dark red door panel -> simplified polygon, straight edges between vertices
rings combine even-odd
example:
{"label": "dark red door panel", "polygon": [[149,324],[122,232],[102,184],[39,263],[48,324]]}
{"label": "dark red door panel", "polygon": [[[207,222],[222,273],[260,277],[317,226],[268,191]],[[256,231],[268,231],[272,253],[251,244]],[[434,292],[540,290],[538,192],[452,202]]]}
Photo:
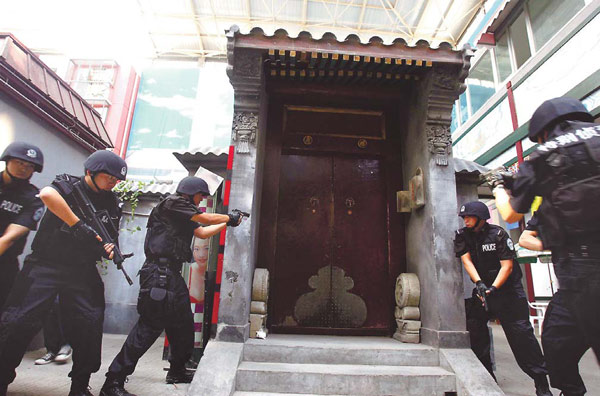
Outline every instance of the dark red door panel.
{"label": "dark red door panel", "polygon": [[[330,323],[328,309],[315,305],[313,299],[299,301],[301,297],[316,290],[309,285],[316,285],[319,281],[310,279],[319,273],[319,269],[330,266],[332,249],[332,158],[327,156],[282,155],[281,166],[277,223],[276,262],[273,277],[273,296],[270,301],[272,315],[271,322],[274,326],[297,327],[329,327]],[[327,294],[327,290],[318,290]]]}
{"label": "dark red door panel", "polygon": [[344,300],[345,304],[334,303],[340,313],[338,320],[340,327],[357,327],[375,329],[389,329],[392,309],[390,305],[390,290],[388,290],[387,213],[385,180],[380,160],[374,159],[364,159],[344,157],[335,157],[333,177],[334,183],[334,261],[333,266],[343,271],[345,277],[338,276],[337,280],[339,284],[334,283],[332,289],[338,292],[333,294]]}

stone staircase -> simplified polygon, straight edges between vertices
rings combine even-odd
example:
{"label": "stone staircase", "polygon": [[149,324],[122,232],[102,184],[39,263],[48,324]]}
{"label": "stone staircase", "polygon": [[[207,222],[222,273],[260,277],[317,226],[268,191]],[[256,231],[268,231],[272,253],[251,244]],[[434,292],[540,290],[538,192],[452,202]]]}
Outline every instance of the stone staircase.
{"label": "stone staircase", "polygon": [[328,395],[339,396],[343,395],[362,396],[455,396],[457,389],[457,383],[454,373],[440,367],[439,349],[419,344],[404,344],[390,338],[378,337],[349,337],[327,336],[287,335],[270,334],[265,340],[250,339],[244,344],[242,361],[237,369],[234,396],[312,396]]}

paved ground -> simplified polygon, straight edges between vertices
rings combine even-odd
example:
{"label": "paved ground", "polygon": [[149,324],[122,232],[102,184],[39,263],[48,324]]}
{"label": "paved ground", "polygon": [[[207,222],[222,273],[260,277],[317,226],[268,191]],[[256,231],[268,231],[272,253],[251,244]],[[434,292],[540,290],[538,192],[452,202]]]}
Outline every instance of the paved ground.
{"label": "paved ground", "polygon": [[[67,376],[71,367],[70,363],[63,365],[51,364],[43,366],[35,366],[33,362],[45,353],[45,348],[27,353],[17,371],[17,377],[14,383],[8,387],[8,396],[65,396],[69,393],[70,380]],[[160,337],[140,361],[135,373],[125,387],[128,391],[140,396],[185,396],[189,384],[166,385],[164,381],[166,373],[163,369],[168,363],[161,360],[164,338]],[[125,339],[126,335],[105,334],[103,340],[102,366],[99,372],[93,375],[90,382],[93,394],[98,396],[105,378],[104,375],[113,358],[119,351]]]}
{"label": "paved ground", "polygon": [[[16,380],[9,388],[8,396],[67,396],[70,382],[67,376],[71,364],[61,365],[52,364],[44,366],[34,366],[33,361],[44,354],[45,350],[41,349],[27,354],[17,371],[18,375]],[[161,360],[162,354],[163,337],[159,339],[142,359],[135,373],[126,387],[129,391],[140,396],[184,396],[189,385],[168,385],[164,383],[165,372],[162,370],[166,363]],[[501,388],[505,391],[507,396],[532,396],[534,392],[532,380],[520,370],[515,361],[500,326],[493,326],[497,364],[497,377]],[[104,379],[104,373],[125,339],[124,335],[104,334],[102,369],[91,378],[92,394],[98,395]],[[600,369],[592,352],[588,350],[580,365],[580,369],[588,390],[587,396],[600,396]],[[553,390],[555,396],[559,394],[558,390]]]}
{"label": "paved ground", "polygon": [[[500,325],[492,325],[494,335],[494,339],[496,363],[496,375],[498,383],[507,396],[531,396],[535,394],[533,382],[518,366],[511,351]],[[580,363],[580,372],[588,391],[585,396],[600,396],[600,369],[592,351],[590,349],[583,357]],[[552,389],[553,395],[558,396],[560,393],[557,389]]]}

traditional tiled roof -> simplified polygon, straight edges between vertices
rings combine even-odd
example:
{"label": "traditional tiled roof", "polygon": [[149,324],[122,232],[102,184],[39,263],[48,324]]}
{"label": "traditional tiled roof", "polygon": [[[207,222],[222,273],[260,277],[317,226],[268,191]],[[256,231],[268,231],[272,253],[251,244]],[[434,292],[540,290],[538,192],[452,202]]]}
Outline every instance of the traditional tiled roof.
{"label": "traditional tiled roof", "polygon": [[427,40],[418,40],[413,47],[409,45],[403,38],[398,38],[388,45],[379,36],[373,36],[366,42],[362,42],[356,34],[350,34],[343,40],[339,40],[333,33],[327,32],[319,38],[315,38],[307,31],[300,32],[297,37],[290,37],[285,29],[277,29],[272,36],[267,36],[260,27],[253,28],[248,34],[241,33],[238,26],[234,25],[227,31],[227,36],[236,40],[236,47],[242,48],[265,49],[285,49],[300,52],[325,52],[341,54],[347,53],[359,56],[367,56],[384,58],[402,54],[408,59],[425,62],[435,60],[448,63],[462,63],[462,56],[463,50],[455,50],[449,42],[442,42],[433,48]]}
{"label": "traditional tiled roof", "polygon": [[[370,38],[368,42],[362,42],[356,34],[350,34],[342,42],[332,33],[325,33],[319,38],[315,38],[308,32],[300,32],[297,37],[290,37],[285,29],[276,30],[272,36],[266,35],[261,28],[254,28],[247,34],[241,33],[238,27],[233,25],[227,33],[229,40],[228,62],[241,73],[254,73],[252,69],[259,66],[245,60],[243,52],[252,50],[265,52],[265,65],[267,78],[304,81],[333,82],[337,84],[353,84],[374,83],[399,84],[413,80],[419,80],[432,66],[442,64],[452,67],[464,68],[469,65],[470,47],[463,50],[455,50],[450,43],[443,42],[434,48],[425,40],[419,40],[412,47],[401,37],[386,45],[382,39],[376,36]],[[236,50],[235,60],[232,50],[235,46]]]}

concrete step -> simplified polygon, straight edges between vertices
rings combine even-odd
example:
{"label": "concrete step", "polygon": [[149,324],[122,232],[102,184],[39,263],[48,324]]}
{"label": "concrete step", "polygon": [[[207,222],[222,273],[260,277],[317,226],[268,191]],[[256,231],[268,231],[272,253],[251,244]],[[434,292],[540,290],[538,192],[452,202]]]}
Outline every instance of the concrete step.
{"label": "concrete step", "polygon": [[243,360],[257,362],[287,363],[376,365],[383,364],[390,366],[439,366],[439,353],[437,349],[422,344],[405,344],[391,338],[381,337],[353,337],[286,335],[273,334],[263,340],[255,339],[250,339],[244,344]]}
{"label": "concrete step", "polygon": [[407,366],[384,366],[333,364],[299,364],[277,363],[251,362],[243,361],[238,368],[236,379],[236,391],[269,392],[326,395],[399,396],[438,396],[448,392],[456,391],[455,375],[439,367]]}

